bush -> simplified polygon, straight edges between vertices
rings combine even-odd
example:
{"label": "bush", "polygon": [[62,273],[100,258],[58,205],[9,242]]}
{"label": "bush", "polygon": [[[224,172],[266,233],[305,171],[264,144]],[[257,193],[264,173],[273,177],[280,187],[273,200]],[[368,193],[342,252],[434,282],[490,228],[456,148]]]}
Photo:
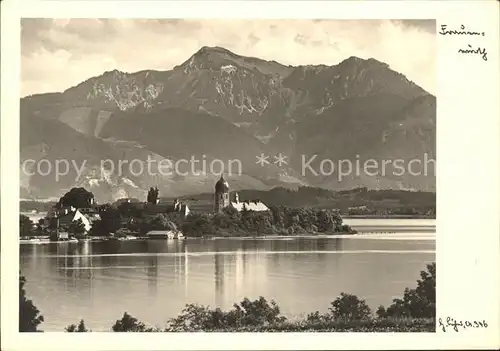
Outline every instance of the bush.
{"label": "bush", "polygon": [[394,319],[375,319],[356,321],[349,321],[333,320],[329,320],[313,322],[305,320],[293,321],[288,321],[271,325],[259,326],[232,327],[223,329],[216,331],[223,332],[435,332],[435,320],[407,319],[398,320]]}
{"label": "bush", "polygon": [[341,293],[341,296],[331,303],[332,307],[328,309],[335,320],[343,320],[347,321],[360,320],[364,320],[371,319],[372,313],[369,307],[363,299],[359,299],[356,295]]}
{"label": "bush", "polygon": [[113,332],[144,332],[146,328],[145,325],[136,318],[130,315],[126,312],[125,312],[123,316],[120,320],[116,320],[115,324],[112,327]]}
{"label": "bush", "polygon": [[72,324],[66,327],[65,330],[67,332],[87,332],[91,331],[87,329],[85,325],[83,318],[79,323],[78,325]]}
{"label": "bush", "polygon": [[386,309],[380,307],[377,311],[378,318],[395,317],[400,318],[404,317],[421,318],[435,318],[436,312],[436,293],[435,289],[436,285],[436,263],[427,264],[427,271],[421,271],[420,275],[421,279],[418,280],[416,289],[405,289],[402,299],[394,299],[392,304]]}
{"label": "bush", "polygon": [[231,310],[227,313],[226,318],[231,325],[240,326],[250,326],[267,325],[284,322],[287,319],[281,315],[279,306],[272,299],[269,303],[262,295],[259,299],[252,301],[246,298],[238,304],[233,304],[233,310]]}
{"label": "bush", "polygon": [[217,316],[221,310],[217,309],[214,314],[208,307],[196,304],[187,304],[186,306],[176,318],[170,320],[168,323],[167,331],[195,331],[212,329],[221,326],[220,320]]}
{"label": "bush", "polygon": [[226,312],[221,310],[220,308],[212,309],[208,307],[195,304],[186,305],[179,316],[169,321],[167,331],[212,331],[230,328],[251,327],[270,325],[283,322],[287,319],[281,315],[279,307],[274,301],[269,302],[263,297],[252,301],[246,298],[238,304],[234,304],[232,309]]}
{"label": "bush", "polygon": [[142,322],[141,322],[136,318],[125,312],[121,319],[116,321],[112,328],[112,332],[158,332],[162,331],[160,328],[147,326]]}

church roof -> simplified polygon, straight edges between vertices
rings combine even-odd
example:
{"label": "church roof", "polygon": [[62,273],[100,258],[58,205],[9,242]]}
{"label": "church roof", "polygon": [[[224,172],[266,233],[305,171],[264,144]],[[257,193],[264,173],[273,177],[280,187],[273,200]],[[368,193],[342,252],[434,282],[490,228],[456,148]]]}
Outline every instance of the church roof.
{"label": "church roof", "polygon": [[261,212],[262,211],[268,211],[269,209],[265,204],[260,201],[249,201],[241,202],[237,201],[239,202],[231,202],[231,206],[237,210],[238,212],[242,211],[244,207],[249,211]]}
{"label": "church roof", "polygon": [[216,183],[215,186],[215,191],[218,192],[228,192],[229,190],[229,185],[228,183],[224,178],[222,174],[220,178]]}

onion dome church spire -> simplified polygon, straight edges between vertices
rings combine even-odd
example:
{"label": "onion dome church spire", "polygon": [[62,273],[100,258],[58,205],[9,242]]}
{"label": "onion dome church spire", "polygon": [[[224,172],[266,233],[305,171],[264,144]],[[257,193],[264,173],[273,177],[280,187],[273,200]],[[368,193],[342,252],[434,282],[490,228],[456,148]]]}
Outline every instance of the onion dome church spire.
{"label": "onion dome church spire", "polygon": [[215,187],[215,191],[218,192],[228,192],[229,190],[229,185],[227,181],[225,180],[223,175],[221,175],[220,179],[216,182]]}
{"label": "onion dome church spire", "polygon": [[230,205],[229,196],[229,185],[227,181],[225,180],[223,175],[221,175],[220,179],[216,182],[215,187],[214,210],[217,212],[221,212],[224,208],[229,206]]}

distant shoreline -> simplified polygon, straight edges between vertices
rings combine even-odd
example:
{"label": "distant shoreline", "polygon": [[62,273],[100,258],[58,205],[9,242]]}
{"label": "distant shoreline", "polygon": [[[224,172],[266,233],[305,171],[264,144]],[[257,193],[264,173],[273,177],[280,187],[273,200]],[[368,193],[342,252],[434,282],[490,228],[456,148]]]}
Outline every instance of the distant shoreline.
{"label": "distant shoreline", "polygon": [[341,214],[342,219],[432,219],[436,220],[436,216],[416,215],[343,215]]}
{"label": "distant shoreline", "polygon": [[[436,216],[416,215],[345,215],[339,214],[344,219],[432,219],[436,220]],[[48,212],[43,211],[39,212],[20,211],[20,215],[21,214],[28,216],[39,217],[44,215]]]}

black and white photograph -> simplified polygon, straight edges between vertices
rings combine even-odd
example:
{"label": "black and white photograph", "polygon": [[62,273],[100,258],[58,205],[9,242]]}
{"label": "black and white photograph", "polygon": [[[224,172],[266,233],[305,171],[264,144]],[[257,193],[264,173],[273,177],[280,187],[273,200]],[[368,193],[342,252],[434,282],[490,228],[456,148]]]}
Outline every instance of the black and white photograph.
{"label": "black and white photograph", "polygon": [[[436,210],[435,173],[436,99],[434,89],[436,20],[271,20],[97,19],[22,19],[21,26],[22,73],[20,111],[20,257],[21,285],[38,309],[38,315],[21,309],[20,329],[52,331],[329,331],[418,332],[435,330],[435,222]],[[400,50],[411,45],[413,53]]]}
{"label": "black and white photograph", "polygon": [[[474,109],[495,97],[495,87],[481,95],[476,79],[488,79],[498,60],[498,42],[492,47],[491,16],[483,28],[462,21],[444,21],[444,10],[419,16],[404,15],[336,16],[332,9],[302,18],[286,13],[283,1],[254,3],[256,16],[242,16],[234,2],[227,7],[240,15],[203,16],[203,9],[222,10],[223,2],[193,2],[199,11],[154,11],[153,3],[125,3],[114,15],[104,0],[102,15],[94,5],[95,15],[76,1],[60,13],[32,9],[18,19],[18,42],[12,47],[17,66],[10,66],[2,43],[2,73],[19,79],[8,93],[5,75],[2,81],[2,266],[7,265],[6,251],[15,256],[9,258],[9,284],[19,285],[19,306],[8,302],[18,321],[17,338],[57,334],[64,340],[73,332],[100,335],[137,332],[144,342],[122,346],[148,348],[147,339],[166,334],[166,341],[189,333],[221,339],[218,348],[224,347],[223,335],[243,335],[247,347],[263,348],[259,336],[293,334],[295,338],[328,335],[409,336],[437,347],[437,337],[477,337],[492,346],[499,318],[485,312],[498,308],[497,289],[486,289],[486,269],[499,263],[494,243],[498,202],[493,196],[498,165],[486,166],[488,150],[498,156],[499,137],[485,124],[490,115]],[[472,157],[482,170],[468,181]],[[189,349],[217,347],[213,344],[191,345]],[[469,93],[455,93],[468,81]],[[294,347],[292,339],[274,347]],[[454,75],[445,85],[440,74]],[[316,350],[341,346],[317,344]],[[402,348],[419,345],[396,343],[392,346]],[[295,347],[313,346],[304,340]],[[19,107],[7,110],[6,101]]]}

